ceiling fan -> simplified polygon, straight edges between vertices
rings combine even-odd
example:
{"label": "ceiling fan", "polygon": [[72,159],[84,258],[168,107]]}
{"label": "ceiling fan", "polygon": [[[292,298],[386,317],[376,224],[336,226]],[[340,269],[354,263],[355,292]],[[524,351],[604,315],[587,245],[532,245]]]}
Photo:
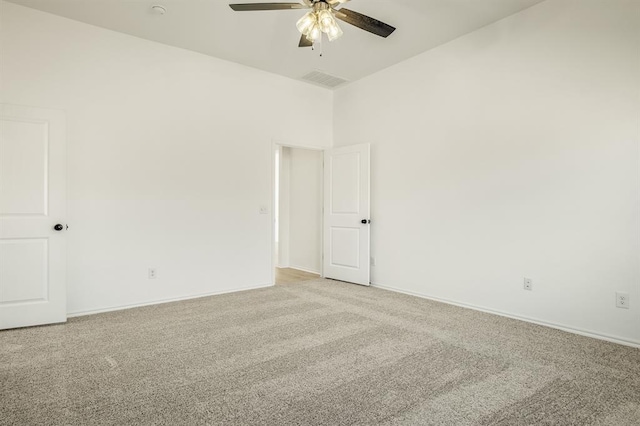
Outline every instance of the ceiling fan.
{"label": "ceiling fan", "polygon": [[366,31],[385,38],[394,32],[395,28],[385,23],[370,17],[345,8],[336,9],[336,7],[351,0],[302,0],[304,3],[264,3],[232,4],[228,5],[235,11],[256,11],[302,9],[312,9],[299,20],[296,25],[302,35],[298,47],[311,47],[315,43],[321,40],[323,32],[332,41],[342,36],[343,32],[337,24],[336,18]]}

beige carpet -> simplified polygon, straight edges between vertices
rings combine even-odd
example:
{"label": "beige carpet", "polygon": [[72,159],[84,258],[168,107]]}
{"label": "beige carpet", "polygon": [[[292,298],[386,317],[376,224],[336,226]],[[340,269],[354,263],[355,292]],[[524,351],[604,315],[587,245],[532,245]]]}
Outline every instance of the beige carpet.
{"label": "beige carpet", "polygon": [[0,425],[366,425],[640,425],[640,350],[603,342],[513,320],[371,288],[322,280],[71,319],[68,324],[0,332]]}

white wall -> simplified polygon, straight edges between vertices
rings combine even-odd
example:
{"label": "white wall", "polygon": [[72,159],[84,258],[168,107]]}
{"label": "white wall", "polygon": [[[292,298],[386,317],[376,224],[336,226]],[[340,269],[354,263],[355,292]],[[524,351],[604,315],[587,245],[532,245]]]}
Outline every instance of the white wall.
{"label": "white wall", "polygon": [[[375,284],[629,341],[640,343],[640,187],[639,183],[640,57],[640,2],[633,0],[550,0],[336,91],[334,103],[334,142],[338,146],[364,142],[372,143],[372,255],[378,259],[371,275]],[[615,291],[631,293],[631,310],[615,309]],[[523,291],[524,276],[534,278],[533,292]]]}
{"label": "white wall", "polygon": [[[311,146],[328,146],[331,142],[331,115],[307,114],[311,110],[331,110],[331,92],[243,66],[91,26],[8,3],[1,2],[1,64],[0,101],[8,103],[66,110],[68,120],[69,210],[68,257],[68,310],[73,313],[271,284],[271,215],[259,215],[260,205],[271,206],[272,139],[296,141]],[[147,280],[147,267],[157,267],[159,279]]]}
{"label": "white wall", "polygon": [[322,151],[294,148],[290,148],[290,210],[289,214],[290,224],[289,228],[290,244],[290,267],[319,274],[321,273],[321,256],[323,185],[323,171],[322,167],[323,155]]}

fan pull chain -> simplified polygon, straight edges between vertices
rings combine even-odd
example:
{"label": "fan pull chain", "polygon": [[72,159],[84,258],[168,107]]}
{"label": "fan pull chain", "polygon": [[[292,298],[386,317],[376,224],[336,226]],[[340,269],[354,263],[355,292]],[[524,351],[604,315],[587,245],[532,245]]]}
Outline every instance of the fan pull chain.
{"label": "fan pull chain", "polygon": [[316,45],[319,45],[320,54],[318,55],[321,57],[323,57],[323,48],[322,37],[321,37],[318,42],[314,42],[311,46],[312,51],[315,51],[316,49]]}

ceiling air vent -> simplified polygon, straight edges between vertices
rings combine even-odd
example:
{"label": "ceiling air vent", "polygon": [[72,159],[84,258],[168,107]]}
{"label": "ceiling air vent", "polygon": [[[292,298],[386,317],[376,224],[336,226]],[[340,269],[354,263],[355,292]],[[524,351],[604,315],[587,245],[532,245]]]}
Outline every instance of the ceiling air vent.
{"label": "ceiling air vent", "polygon": [[347,80],[334,76],[318,71],[313,71],[302,77],[303,80],[328,88],[334,88],[338,86],[347,82]]}

